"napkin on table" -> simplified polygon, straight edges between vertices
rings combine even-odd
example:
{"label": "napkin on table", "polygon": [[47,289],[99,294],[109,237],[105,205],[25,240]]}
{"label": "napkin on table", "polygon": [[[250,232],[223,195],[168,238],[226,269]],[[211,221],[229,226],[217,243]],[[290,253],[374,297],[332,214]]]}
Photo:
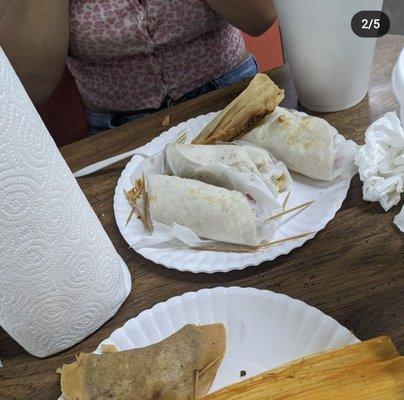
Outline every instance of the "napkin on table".
{"label": "napkin on table", "polygon": [[4,53],[0,47],[0,326],[4,329],[29,352],[36,356],[43,357],[70,347],[93,332],[114,315],[128,295],[131,288],[130,274],[125,264],[114,248],[39,116]]}
{"label": "napkin on table", "polygon": [[[404,130],[398,117],[395,112],[389,112],[373,123],[367,130],[365,134],[365,144],[359,150],[355,161],[359,168],[360,179],[363,181],[363,199],[370,201],[378,201],[384,209],[386,211],[398,203],[404,190]],[[403,233],[404,231],[404,206],[400,213],[394,218],[394,222]]]}
{"label": "napkin on table", "polygon": [[394,221],[395,225],[400,229],[400,231],[404,233],[404,206],[403,206],[399,214],[395,216]]}
{"label": "napkin on table", "polygon": [[363,199],[370,201],[378,201],[384,209],[386,211],[400,202],[401,194],[404,190],[404,130],[395,112],[389,112],[369,126],[365,134],[365,144],[359,150],[355,161],[359,168],[360,179],[363,181]]}

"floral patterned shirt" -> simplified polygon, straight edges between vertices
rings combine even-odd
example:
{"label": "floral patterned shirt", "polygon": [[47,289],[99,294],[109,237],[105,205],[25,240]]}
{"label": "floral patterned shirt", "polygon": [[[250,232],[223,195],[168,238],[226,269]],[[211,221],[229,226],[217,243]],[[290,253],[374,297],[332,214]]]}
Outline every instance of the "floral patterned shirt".
{"label": "floral patterned shirt", "polygon": [[186,93],[229,71],[239,63],[245,50],[243,40],[239,31],[224,21],[202,0],[70,0],[70,44],[68,65],[75,78],[79,90],[84,98],[100,108],[116,111],[129,111],[158,108],[167,94],[176,100]]}

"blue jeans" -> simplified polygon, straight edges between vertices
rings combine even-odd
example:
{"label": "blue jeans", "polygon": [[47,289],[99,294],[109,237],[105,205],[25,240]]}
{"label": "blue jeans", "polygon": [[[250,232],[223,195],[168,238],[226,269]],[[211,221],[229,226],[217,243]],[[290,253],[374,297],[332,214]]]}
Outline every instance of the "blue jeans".
{"label": "blue jeans", "polygon": [[136,120],[160,110],[193,98],[197,97],[201,95],[232,84],[245,79],[252,78],[258,71],[258,66],[256,61],[253,56],[250,55],[246,60],[229,72],[192,91],[187,93],[180,98],[175,100],[168,96],[164,99],[160,108],[159,109],[141,110],[127,115],[116,113],[117,114],[86,112],[87,121],[91,127],[91,131],[93,134],[117,127],[131,121]]}

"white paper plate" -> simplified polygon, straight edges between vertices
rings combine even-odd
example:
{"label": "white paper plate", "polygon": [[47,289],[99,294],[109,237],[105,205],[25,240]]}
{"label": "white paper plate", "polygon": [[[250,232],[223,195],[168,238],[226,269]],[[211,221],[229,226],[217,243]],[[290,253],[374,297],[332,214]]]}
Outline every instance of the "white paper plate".
{"label": "white paper plate", "polygon": [[[317,232],[322,230],[340,208],[349,188],[353,173],[350,173],[331,182],[321,182],[292,173],[294,184],[288,207],[302,204],[313,199],[315,203],[294,217],[284,217],[272,240],[276,240],[311,232]],[[308,240],[314,237],[314,234],[300,239],[281,244],[256,253],[235,253],[200,251],[188,249],[160,248],[144,248],[137,250],[141,255],[157,264],[182,271],[213,273],[218,272],[226,272],[236,269],[240,270],[248,266],[256,266],[265,261],[270,261],[281,255],[287,254],[293,249],[301,246]],[[124,191],[133,187],[131,177],[144,157],[135,155],[123,171],[115,189],[114,202],[114,213],[119,230],[128,244],[132,245],[144,237],[145,233],[140,221],[133,218],[129,224],[125,226],[131,208],[124,195]],[[195,137],[217,113],[211,113],[193,118],[170,129],[138,149],[139,153],[151,155],[162,151],[167,144],[175,141],[179,133],[185,130],[189,138]]]}
{"label": "white paper plate", "polygon": [[[227,347],[225,357],[219,370],[211,391],[215,390],[241,380],[240,371],[247,371],[247,378],[296,359],[315,353],[359,342],[353,334],[333,319],[315,308],[287,296],[264,290],[234,287],[226,288],[219,287],[214,289],[204,289],[197,292],[191,292],[156,305],[152,308],[143,312],[112,333],[108,339],[104,340],[101,344],[113,344],[120,350],[143,347],[163,340],[187,324],[208,324],[219,322],[225,324],[227,335]],[[100,354],[100,345],[95,352]]]}

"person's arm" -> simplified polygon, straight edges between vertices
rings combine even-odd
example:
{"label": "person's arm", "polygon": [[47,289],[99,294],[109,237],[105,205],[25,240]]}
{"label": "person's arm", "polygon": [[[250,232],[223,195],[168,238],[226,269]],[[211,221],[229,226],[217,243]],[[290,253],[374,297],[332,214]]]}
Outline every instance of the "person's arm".
{"label": "person's arm", "polygon": [[252,36],[259,36],[272,26],[276,19],[276,15],[272,0],[205,0],[213,10],[221,16],[225,20],[242,31]]}
{"label": "person's arm", "polygon": [[68,49],[69,33],[69,0],[0,0],[0,44],[12,64],[33,102],[37,105],[45,104],[56,87],[63,73]]}

